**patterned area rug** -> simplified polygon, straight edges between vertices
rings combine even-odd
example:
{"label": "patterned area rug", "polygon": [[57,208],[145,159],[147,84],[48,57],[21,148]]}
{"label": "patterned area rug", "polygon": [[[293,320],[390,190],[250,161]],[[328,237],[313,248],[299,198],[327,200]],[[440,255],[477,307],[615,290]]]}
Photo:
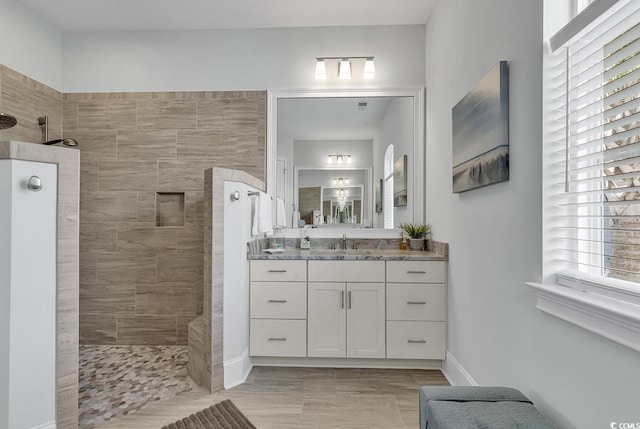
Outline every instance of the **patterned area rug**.
{"label": "patterned area rug", "polygon": [[127,415],[155,402],[166,400],[193,389],[195,385],[187,375],[187,348],[183,346],[94,346],[84,345],[80,347],[79,378],[79,429],[90,429],[119,416]]}
{"label": "patterned area rug", "polygon": [[257,429],[235,405],[231,400],[225,400],[221,402],[174,423],[165,426],[161,429]]}

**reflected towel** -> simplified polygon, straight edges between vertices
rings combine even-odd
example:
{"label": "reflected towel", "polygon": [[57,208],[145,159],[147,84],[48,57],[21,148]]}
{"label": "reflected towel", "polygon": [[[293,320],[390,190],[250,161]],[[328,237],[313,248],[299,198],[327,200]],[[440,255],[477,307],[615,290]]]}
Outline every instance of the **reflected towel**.
{"label": "reflected towel", "polygon": [[273,233],[271,207],[271,197],[264,192],[260,192],[258,196],[254,200],[254,209],[252,227],[252,235],[257,236],[264,233],[271,234]]}
{"label": "reflected towel", "polygon": [[286,225],[286,221],[285,204],[283,200],[277,196],[276,201],[276,219],[275,226],[278,227],[285,227]]}

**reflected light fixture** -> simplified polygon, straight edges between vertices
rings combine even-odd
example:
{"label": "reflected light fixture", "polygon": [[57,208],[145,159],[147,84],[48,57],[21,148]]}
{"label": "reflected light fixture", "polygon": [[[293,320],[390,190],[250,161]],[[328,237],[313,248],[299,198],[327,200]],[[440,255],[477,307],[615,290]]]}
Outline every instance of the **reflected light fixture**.
{"label": "reflected light fixture", "polygon": [[352,164],[352,160],[351,155],[339,154],[332,154],[328,155],[328,164],[336,164],[340,165],[345,164]]}
{"label": "reflected light fixture", "polygon": [[[364,62],[362,78],[368,80],[375,78],[375,72],[374,57],[372,56],[363,57],[359,56],[353,57],[316,57],[315,74],[315,78],[318,80],[327,80],[327,63],[330,62],[333,67],[337,66],[337,76],[339,79],[344,80],[351,79],[353,74],[353,62],[360,64]],[[336,69],[334,67],[332,74]]]}
{"label": "reflected light fixture", "polygon": [[349,178],[346,178],[340,177],[338,178],[334,178],[333,180],[333,184],[339,186],[348,185],[349,183]]}

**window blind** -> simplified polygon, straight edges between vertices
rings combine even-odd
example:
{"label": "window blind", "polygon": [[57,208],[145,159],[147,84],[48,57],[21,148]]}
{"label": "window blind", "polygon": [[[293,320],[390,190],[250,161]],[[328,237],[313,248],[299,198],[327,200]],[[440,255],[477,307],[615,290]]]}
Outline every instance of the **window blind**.
{"label": "window blind", "polygon": [[583,284],[593,284],[593,278],[609,278],[636,283],[630,288],[640,290],[640,194],[640,0],[621,1],[567,44],[563,73],[566,77],[566,139],[558,139],[558,151],[564,167],[565,193],[559,195],[556,218],[559,257],[567,269],[557,277],[561,284],[573,284],[583,278]]}

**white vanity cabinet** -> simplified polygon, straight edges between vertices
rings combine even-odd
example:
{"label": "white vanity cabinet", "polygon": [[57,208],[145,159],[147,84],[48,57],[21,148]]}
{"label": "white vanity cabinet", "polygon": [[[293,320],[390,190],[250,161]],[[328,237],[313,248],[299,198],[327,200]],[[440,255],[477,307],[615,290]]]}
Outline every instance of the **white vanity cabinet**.
{"label": "white vanity cabinet", "polygon": [[387,287],[386,291],[387,313],[386,321],[387,351],[387,358],[404,359],[436,359],[441,360],[445,358],[446,342],[446,265],[444,261],[387,261],[387,271],[386,275]]}
{"label": "white vanity cabinet", "polygon": [[251,261],[250,304],[250,355],[255,356],[306,357],[306,352],[307,285],[306,280],[306,261],[300,260],[257,260]]}
{"label": "white vanity cabinet", "polygon": [[403,260],[273,259],[251,260],[250,283],[250,355],[260,364],[323,365],[375,365],[395,367],[436,367],[445,356],[446,344],[446,260]]}
{"label": "white vanity cabinet", "polygon": [[357,358],[385,358],[385,261],[308,261],[308,357]]}

